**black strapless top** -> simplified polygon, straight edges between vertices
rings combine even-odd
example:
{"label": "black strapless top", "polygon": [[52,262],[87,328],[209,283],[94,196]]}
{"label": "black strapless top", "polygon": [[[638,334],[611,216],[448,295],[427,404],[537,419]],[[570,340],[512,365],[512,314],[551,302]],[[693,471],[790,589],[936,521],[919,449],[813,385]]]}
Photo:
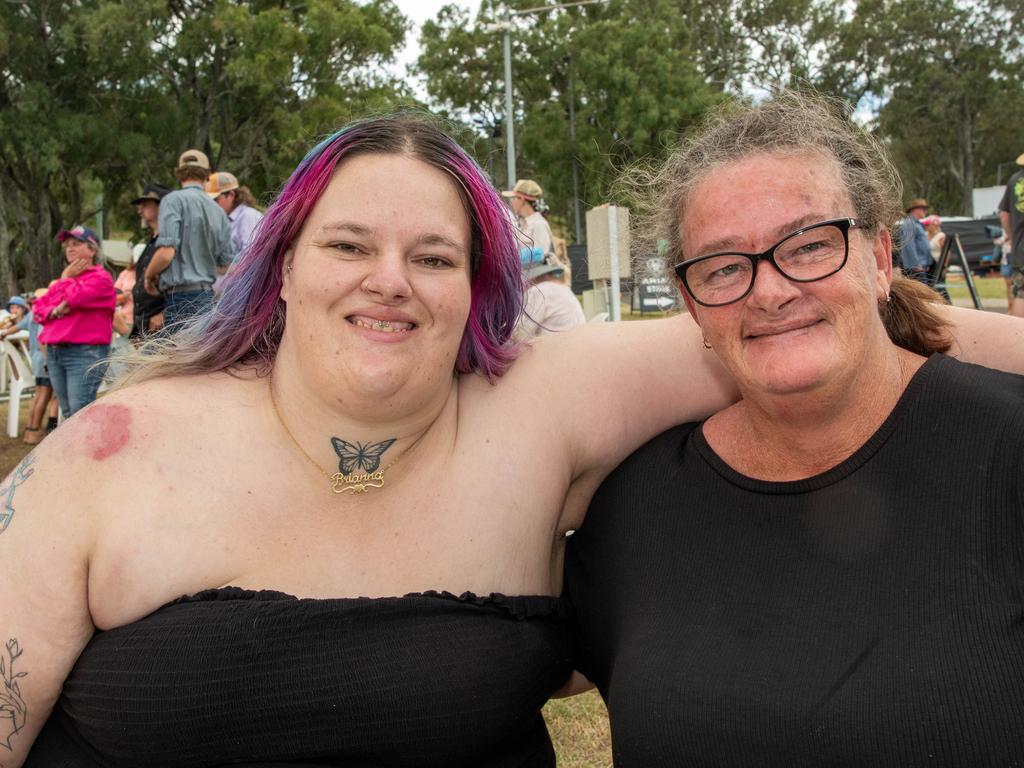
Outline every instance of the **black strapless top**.
{"label": "black strapless top", "polygon": [[552,597],[424,593],[390,598],[299,599],[279,592],[244,590],[228,587],[181,598],[137,622],[93,635],[66,681],[60,699],[25,763],[26,768],[199,768],[209,766],[367,767],[416,766],[555,766],[554,753],[539,708],[570,674],[570,635],[560,602]]}

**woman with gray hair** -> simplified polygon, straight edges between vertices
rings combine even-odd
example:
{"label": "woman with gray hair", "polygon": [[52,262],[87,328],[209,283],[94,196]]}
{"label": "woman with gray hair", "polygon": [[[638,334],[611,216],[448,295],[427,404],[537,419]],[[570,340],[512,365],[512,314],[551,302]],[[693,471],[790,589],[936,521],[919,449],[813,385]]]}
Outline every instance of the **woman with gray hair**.
{"label": "woman with gray hair", "polygon": [[616,766],[1012,765],[1024,755],[1024,535],[1020,456],[1024,455],[1024,380],[944,357],[951,341],[925,287],[893,276],[891,229],[899,213],[898,178],[878,145],[819,97],[786,93],[762,105],[721,111],[675,153],[658,178],[663,229],[679,261],[674,271],[709,354],[716,355],[738,383],[744,399],[702,422],[675,427],[638,450],[604,482],[567,551],[567,584],[583,633],[581,669],[596,683],[609,706]]}

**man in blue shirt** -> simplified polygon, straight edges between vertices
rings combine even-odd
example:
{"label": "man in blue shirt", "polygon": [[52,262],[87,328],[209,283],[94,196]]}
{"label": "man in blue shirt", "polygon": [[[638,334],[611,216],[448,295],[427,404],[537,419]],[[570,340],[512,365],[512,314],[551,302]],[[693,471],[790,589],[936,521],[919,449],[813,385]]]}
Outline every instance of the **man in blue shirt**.
{"label": "man in blue shirt", "polygon": [[930,286],[933,261],[926,231],[921,222],[928,212],[929,205],[926,199],[913,199],[906,210],[907,216],[901,225],[899,239],[901,265],[905,274]]}
{"label": "man in blue shirt", "polygon": [[158,220],[159,234],[156,240],[156,250],[145,272],[145,290],[152,295],[163,293],[165,298],[165,326],[169,327],[210,309],[215,296],[212,287],[217,275],[226,271],[234,257],[229,220],[223,210],[207,196],[204,186],[210,173],[209,159],[202,151],[191,149],[181,154],[175,174],[183,187],[166,195],[161,201]]}

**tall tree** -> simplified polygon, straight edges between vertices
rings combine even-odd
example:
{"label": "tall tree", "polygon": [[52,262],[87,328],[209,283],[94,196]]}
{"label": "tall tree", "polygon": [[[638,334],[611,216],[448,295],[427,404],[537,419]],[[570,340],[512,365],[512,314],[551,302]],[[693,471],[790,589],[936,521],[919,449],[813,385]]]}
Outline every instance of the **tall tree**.
{"label": "tall tree", "polygon": [[1024,98],[1021,60],[1022,46],[1019,30],[1010,27],[1011,12],[1006,3],[990,0],[967,3],[956,0],[904,0],[892,3],[888,10],[890,50],[887,58],[888,70],[881,86],[886,99],[880,113],[879,131],[888,141],[912,195],[926,195],[945,212],[972,214],[972,191],[979,177],[992,176],[978,161],[986,158],[1004,132],[994,114],[1007,116],[1006,104],[1019,105]]}
{"label": "tall tree", "polygon": [[850,3],[833,3],[822,0],[743,0],[738,26],[753,54],[742,77],[748,89],[808,85],[851,102],[888,146],[901,172],[909,196],[927,196],[942,212],[971,213],[972,190],[981,179],[994,179],[999,164],[1016,155],[1007,140],[1007,126],[1018,120],[1024,96],[1021,38],[1014,20],[1022,14],[1019,0],[860,0]]}
{"label": "tall tree", "polygon": [[389,0],[135,0],[35,0],[23,3],[0,3],[0,204],[0,285],[9,290],[19,275],[27,286],[39,285],[55,268],[54,233],[88,214],[92,191],[102,191],[108,211],[123,222],[132,220],[126,202],[146,180],[171,181],[170,173],[178,153],[191,145],[207,151],[215,165],[234,172],[258,194],[275,190],[313,139],[359,113],[412,101],[404,87],[381,73],[401,43],[408,23]]}
{"label": "tall tree", "polygon": [[[688,3],[695,15],[680,12],[680,3],[667,0],[612,0],[606,4],[557,9],[513,17],[513,73],[518,175],[535,177],[544,187],[556,221],[568,233],[572,207],[572,160],[576,157],[583,179],[581,194],[584,206],[607,202],[617,171],[638,158],[663,155],[674,134],[689,125],[721,97],[737,42],[730,37],[730,49],[704,59],[722,65],[721,80],[711,84],[700,70],[694,46],[698,31],[712,29],[705,4]],[[502,18],[505,6],[484,0],[474,26],[464,11],[447,5],[433,22],[424,23],[419,71],[428,77],[428,94],[453,114],[478,116],[489,131],[500,127],[505,113],[501,34],[487,26]],[[577,142],[570,142],[570,102],[574,96]],[[536,0],[515,0],[512,9],[536,8]],[[496,184],[507,185],[502,162],[495,167]]]}

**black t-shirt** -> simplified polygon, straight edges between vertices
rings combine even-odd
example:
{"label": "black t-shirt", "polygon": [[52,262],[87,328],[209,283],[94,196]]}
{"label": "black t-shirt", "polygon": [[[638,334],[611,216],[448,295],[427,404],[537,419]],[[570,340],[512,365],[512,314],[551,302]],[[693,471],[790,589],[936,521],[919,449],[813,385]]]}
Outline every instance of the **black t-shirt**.
{"label": "black t-shirt", "polygon": [[1010,217],[1013,249],[1010,256],[1010,264],[1019,269],[1024,269],[1024,169],[1013,175],[1010,179],[999,206],[999,210],[1007,212]]}
{"label": "black t-shirt", "polygon": [[609,707],[615,766],[1024,766],[1024,379],[934,356],[919,370],[885,424],[850,458],[819,476],[796,482],[763,482],[739,475],[712,451],[697,424],[677,426],[639,449],[607,479],[593,500],[584,526],[568,540],[566,585],[581,631],[579,667],[597,684]]}
{"label": "black t-shirt", "polygon": [[134,321],[130,338],[139,338],[145,335],[149,319],[164,310],[165,301],[162,295],[153,296],[146,291],[144,285],[144,279],[146,268],[152,259],[156,249],[156,239],[154,235],[147,243],[135,266],[136,281],[132,293],[134,305]]}

